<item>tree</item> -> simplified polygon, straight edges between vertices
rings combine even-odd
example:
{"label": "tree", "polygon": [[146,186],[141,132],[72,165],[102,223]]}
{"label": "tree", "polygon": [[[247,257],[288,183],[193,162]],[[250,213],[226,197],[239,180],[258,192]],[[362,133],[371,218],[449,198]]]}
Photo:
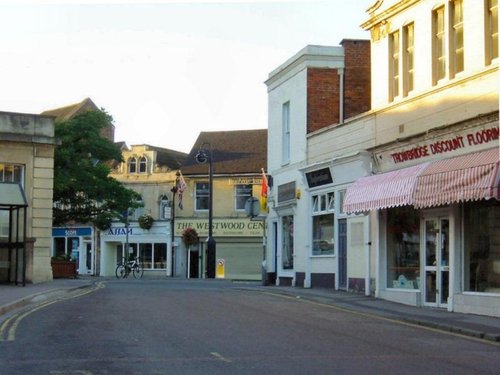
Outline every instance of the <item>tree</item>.
{"label": "tree", "polygon": [[111,125],[113,120],[105,111],[89,111],[74,117],[66,121],[56,122],[55,127],[56,138],[62,143],[55,148],[54,163],[54,199],[53,222],[55,226],[65,225],[69,222],[92,223],[100,229],[108,229],[113,219],[123,219],[123,213],[129,209],[137,207],[137,193],[124,187],[121,183],[109,176],[112,163],[123,161],[119,147],[100,134],[101,129]]}

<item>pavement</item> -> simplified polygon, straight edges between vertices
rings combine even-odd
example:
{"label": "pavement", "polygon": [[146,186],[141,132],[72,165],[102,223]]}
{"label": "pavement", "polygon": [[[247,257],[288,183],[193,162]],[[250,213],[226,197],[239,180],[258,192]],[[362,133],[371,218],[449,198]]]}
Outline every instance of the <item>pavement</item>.
{"label": "pavement", "polygon": [[[411,324],[473,337],[500,343],[500,318],[460,313],[434,308],[409,306],[355,293],[331,290],[333,289],[263,286],[259,283],[245,282],[235,283],[235,286],[244,290],[262,292],[300,299],[326,305],[336,309],[376,318]],[[14,285],[0,284],[0,317],[9,312],[31,304],[57,297],[60,293],[82,288],[89,288],[100,282],[106,282],[106,278],[92,277],[80,277],[75,279],[55,279],[49,282],[34,284],[28,284],[24,287]]]}

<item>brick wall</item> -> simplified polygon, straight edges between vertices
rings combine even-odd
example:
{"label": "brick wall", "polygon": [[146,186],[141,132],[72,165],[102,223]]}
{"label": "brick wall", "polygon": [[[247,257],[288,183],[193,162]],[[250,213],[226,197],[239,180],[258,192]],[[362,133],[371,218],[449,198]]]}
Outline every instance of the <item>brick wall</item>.
{"label": "brick wall", "polygon": [[345,60],[344,81],[344,119],[346,119],[370,110],[371,104],[371,86],[370,82],[371,78],[370,61],[370,41],[366,40],[343,40],[341,44],[344,49]]}
{"label": "brick wall", "polygon": [[307,134],[332,124],[339,122],[339,83],[340,79],[337,69],[323,68],[308,68],[307,73]]}

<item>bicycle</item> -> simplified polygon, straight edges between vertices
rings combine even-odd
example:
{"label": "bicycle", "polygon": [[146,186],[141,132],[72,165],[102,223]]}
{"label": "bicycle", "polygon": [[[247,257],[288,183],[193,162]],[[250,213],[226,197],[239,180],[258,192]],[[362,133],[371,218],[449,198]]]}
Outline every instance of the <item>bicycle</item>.
{"label": "bicycle", "polygon": [[117,265],[115,272],[115,276],[118,278],[126,278],[132,272],[133,276],[137,279],[142,278],[144,270],[139,260],[139,257],[137,257],[129,261],[125,261],[125,259],[122,259],[122,262]]}

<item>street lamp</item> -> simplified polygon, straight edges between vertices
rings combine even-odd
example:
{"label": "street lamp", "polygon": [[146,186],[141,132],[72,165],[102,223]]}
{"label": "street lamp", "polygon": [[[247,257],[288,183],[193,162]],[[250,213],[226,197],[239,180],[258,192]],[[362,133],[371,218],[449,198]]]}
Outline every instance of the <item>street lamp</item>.
{"label": "street lamp", "polygon": [[[212,234],[213,210],[213,155],[211,145],[208,143],[203,143],[200,147],[195,157],[197,163],[201,164],[205,164],[209,161],[209,210],[208,227],[207,250],[207,278],[215,278],[216,249],[216,242]],[[208,154],[205,146],[209,147]]]}
{"label": "street lamp", "polygon": [[175,272],[175,248],[174,244],[175,240],[175,197],[178,190],[179,181],[180,173],[178,170],[176,173],[175,185],[171,188],[172,196],[171,229],[171,246],[170,250],[171,254],[170,271],[170,276],[174,278]]}

